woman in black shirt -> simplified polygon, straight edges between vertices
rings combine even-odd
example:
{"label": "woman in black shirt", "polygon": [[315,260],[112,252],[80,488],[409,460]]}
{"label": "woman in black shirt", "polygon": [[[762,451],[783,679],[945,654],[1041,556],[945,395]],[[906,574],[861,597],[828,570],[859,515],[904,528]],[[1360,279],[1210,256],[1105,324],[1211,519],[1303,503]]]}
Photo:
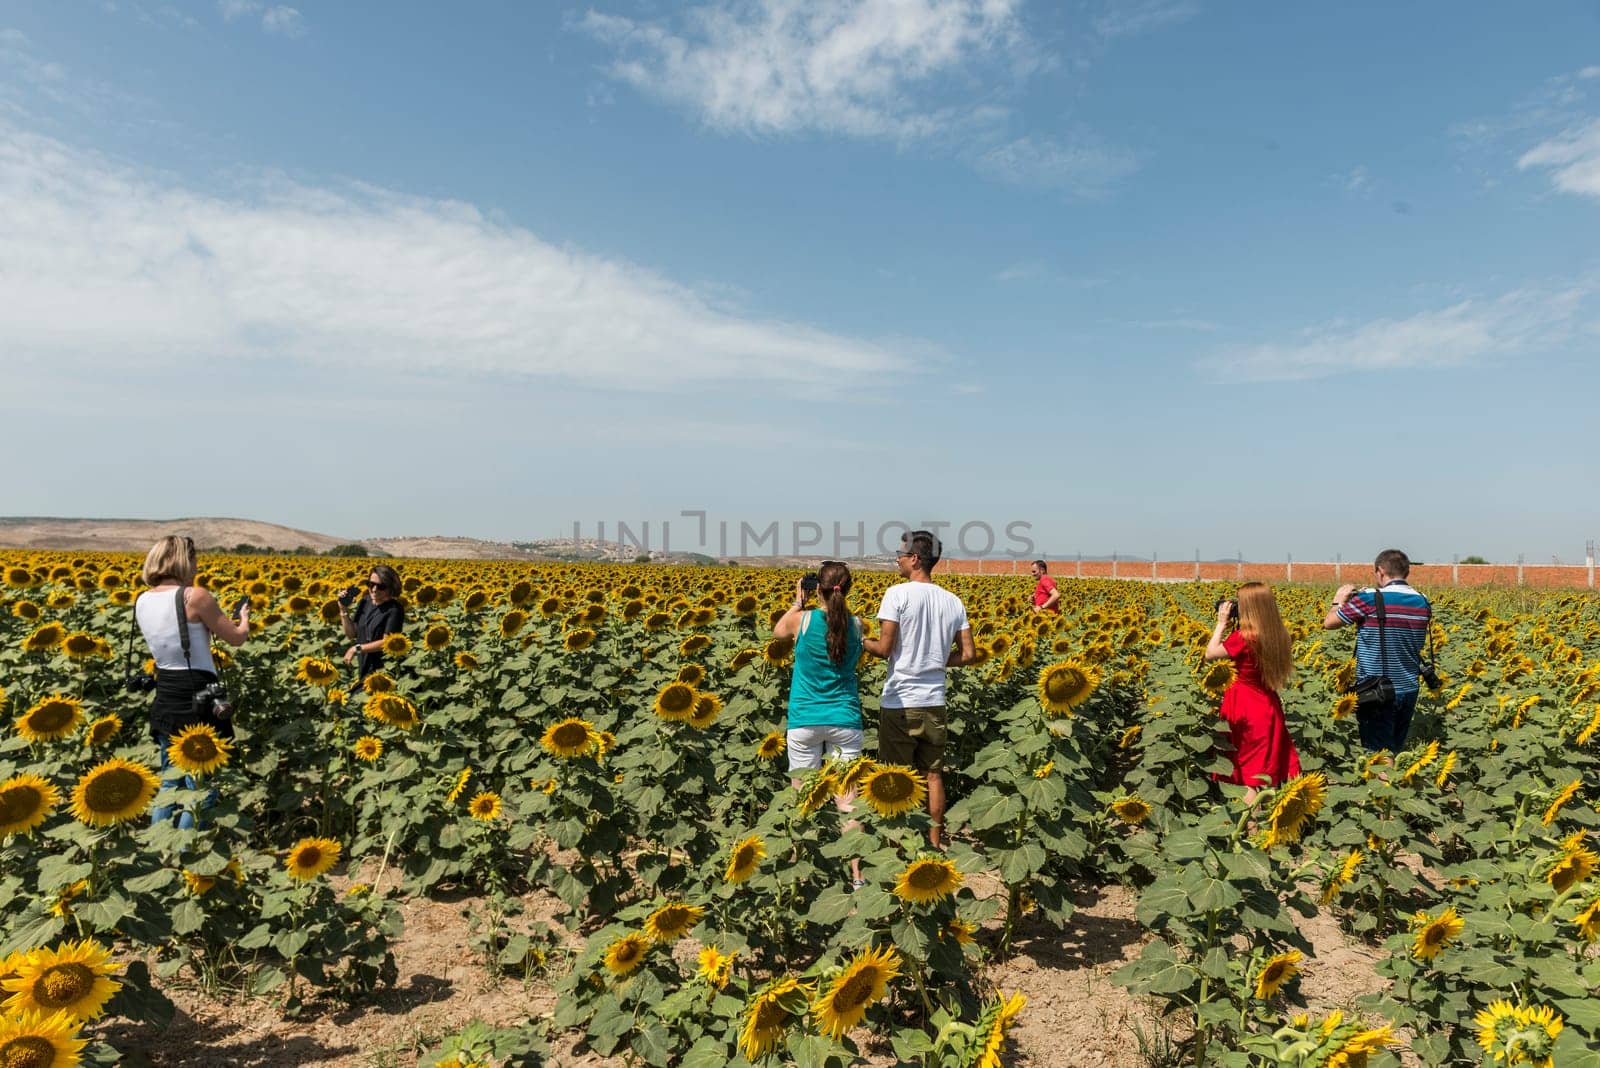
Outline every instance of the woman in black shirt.
{"label": "woman in black shirt", "polygon": [[383,662],[382,641],[388,634],[401,632],[404,622],[404,609],[398,598],[401,591],[400,579],[395,569],[387,565],[378,565],[372,569],[367,583],[368,593],[358,601],[353,613],[348,612],[342,598],[340,605],[340,619],[345,635],[356,641],[346,652],[344,659],[347,664],[359,655],[359,675],[361,679],[381,668]]}

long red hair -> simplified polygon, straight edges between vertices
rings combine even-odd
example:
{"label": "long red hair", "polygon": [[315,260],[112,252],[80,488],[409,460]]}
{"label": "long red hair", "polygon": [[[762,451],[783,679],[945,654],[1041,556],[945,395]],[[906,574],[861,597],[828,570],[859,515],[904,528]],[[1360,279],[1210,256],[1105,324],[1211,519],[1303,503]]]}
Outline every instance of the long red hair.
{"label": "long red hair", "polygon": [[1294,669],[1292,642],[1282,620],[1275,597],[1270,587],[1260,582],[1249,582],[1240,587],[1237,601],[1238,611],[1238,629],[1248,643],[1254,656],[1264,685],[1275,692],[1292,677]]}

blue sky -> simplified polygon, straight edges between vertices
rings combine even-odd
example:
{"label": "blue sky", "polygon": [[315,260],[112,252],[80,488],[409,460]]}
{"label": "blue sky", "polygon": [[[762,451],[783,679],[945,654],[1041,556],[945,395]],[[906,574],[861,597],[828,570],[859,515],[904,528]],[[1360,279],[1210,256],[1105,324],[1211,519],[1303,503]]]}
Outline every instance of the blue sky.
{"label": "blue sky", "polygon": [[705,510],[713,521],[1026,523],[1037,552],[1359,559],[1393,543],[1431,561],[1457,554],[1575,560],[1600,529],[1593,410],[1600,378],[1600,16],[1593,4],[1421,4],[1269,5],[1177,0],[864,0],[431,4],[120,0],[0,6],[0,412],[14,450],[0,489],[6,515],[244,515],[353,537],[433,533],[521,539]]}

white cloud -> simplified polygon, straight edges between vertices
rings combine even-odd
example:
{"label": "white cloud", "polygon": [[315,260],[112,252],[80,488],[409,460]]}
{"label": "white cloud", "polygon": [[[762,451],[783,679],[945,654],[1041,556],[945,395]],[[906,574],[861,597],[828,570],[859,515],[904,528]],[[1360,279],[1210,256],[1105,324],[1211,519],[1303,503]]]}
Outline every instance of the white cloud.
{"label": "white cloud", "polygon": [[263,29],[268,32],[292,38],[302,37],[306,32],[305,22],[301,14],[296,8],[284,5],[274,5],[263,12],[262,23]]}
{"label": "white cloud", "polygon": [[218,359],[327,363],[397,372],[423,370],[536,376],[607,388],[656,389],[726,380],[845,389],[873,384],[885,372],[907,366],[907,346],[872,343],[793,323],[740,316],[643,267],[548,244],[526,230],[487,219],[471,205],[410,197],[371,187],[319,187],[262,178],[252,188],[215,196],[0,122],[0,329],[8,355],[90,370],[97,366],[162,368]]}
{"label": "white cloud", "polygon": [[1561,343],[1579,328],[1579,320],[1593,313],[1600,283],[1592,279],[1561,289],[1519,289],[1490,301],[1466,301],[1402,319],[1381,319],[1353,328],[1340,324],[1309,329],[1295,341],[1229,349],[1201,362],[1201,368],[1225,380],[1264,381],[1309,379],[1351,373],[1462,366],[1532,353]]}
{"label": "white cloud", "polygon": [[1096,32],[1106,40],[1149,33],[1186,21],[1199,13],[1199,4],[1188,0],[1113,0],[1093,21]]}
{"label": "white cloud", "polygon": [[959,128],[987,110],[971,103],[971,85],[942,105],[933,103],[944,81],[966,75],[979,60],[1000,58],[1014,72],[1034,64],[1016,14],[1020,0],[718,0],[689,11],[673,24],[589,12],[578,25],[619,52],[610,74],[644,91],[692,109],[710,128],[758,135],[816,131],[861,137],[912,140]]}
{"label": "white cloud", "polygon": [[217,6],[224,20],[229,22],[254,14],[262,9],[263,5],[259,0],[218,0]]}
{"label": "white cloud", "polygon": [[1600,119],[1595,119],[1580,127],[1568,130],[1556,137],[1546,140],[1520,157],[1517,164],[1519,171],[1534,167],[1553,168],[1552,178],[1557,188],[1564,192],[1600,197]]}
{"label": "white cloud", "polygon": [[1023,187],[1062,189],[1078,197],[1093,198],[1104,196],[1112,184],[1138,170],[1138,160],[1127,150],[1103,144],[1087,132],[1081,132],[1068,142],[1046,137],[1022,137],[988,151],[976,159],[975,166],[981,174],[1004,183]]}

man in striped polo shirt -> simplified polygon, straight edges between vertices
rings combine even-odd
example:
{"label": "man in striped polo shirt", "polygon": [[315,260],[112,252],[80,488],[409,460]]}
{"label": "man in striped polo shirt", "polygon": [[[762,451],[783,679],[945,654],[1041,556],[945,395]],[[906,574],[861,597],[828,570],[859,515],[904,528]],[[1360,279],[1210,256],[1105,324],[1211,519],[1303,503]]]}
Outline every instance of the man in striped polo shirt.
{"label": "man in striped polo shirt", "polygon": [[[1357,711],[1360,740],[1369,753],[1385,749],[1398,753],[1405,745],[1418,696],[1422,655],[1431,621],[1431,604],[1407,583],[1411,561],[1401,550],[1390,549],[1378,554],[1375,563],[1376,587],[1357,591],[1353,583],[1340,586],[1323,623],[1326,630],[1352,624],[1359,628],[1356,641],[1357,680],[1384,675],[1392,683],[1396,697],[1390,706],[1369,712]],[[1382,590],[1384,613],[1381,664],[1375,591]]]}

